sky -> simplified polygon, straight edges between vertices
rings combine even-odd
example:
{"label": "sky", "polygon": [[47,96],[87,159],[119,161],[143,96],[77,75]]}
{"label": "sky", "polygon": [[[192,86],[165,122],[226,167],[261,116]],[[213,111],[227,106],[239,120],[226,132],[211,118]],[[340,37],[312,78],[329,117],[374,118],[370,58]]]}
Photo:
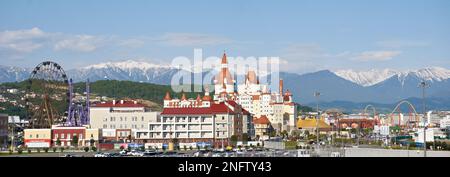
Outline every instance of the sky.
{"label": "sky", "polygon": [[66,70],[104,62],[130,60],[145,61],[157,64],[169,64],[177,55],[193,58],[194,48],[201,48],[204,56],[221,56],[224,51],[230,56],[255,57],[280,57],[281,61],[280,70],[296,73],[304,73],[327,69],[333,70],[344,69],[364,70],[388,68],[402,70],[408,70],[434,66],[450,68],[450,1],[445,0],[287,0],[278,2],[261,0],[245,0],[216,1],[204,0],[187,1],[163,0],[158,1],[138,0],[127,1],[103,0],[92,1],[88,0],[0,0],[0,65],[26,67],[33,67],[43,60],[58,61]]}

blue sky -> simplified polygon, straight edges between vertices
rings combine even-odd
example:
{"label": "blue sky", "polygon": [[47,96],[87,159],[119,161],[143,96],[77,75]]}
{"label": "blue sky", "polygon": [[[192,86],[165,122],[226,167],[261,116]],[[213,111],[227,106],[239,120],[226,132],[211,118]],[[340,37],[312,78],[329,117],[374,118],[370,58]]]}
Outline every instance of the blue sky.
{"label": "blue sky", "polygon": [[358,70],[391,68],[405,70],[433,66],[450,68],[450,1],[446,0],[313,0],[297,0],[276,2],[268,1],[209,1],[205,0],[187,1],[143,1],[85,0],[70,1],[44,0],[1,0],[0,5],[0,65],[31,67],[48,58],[62,64],[64,68],[69,69],[107,61],[120,61],[130,59],[159,63],[169,63],[174,57],[181,56],[192,57],[194,48],[202,48],[205,56],[220,56],[225,49],[229,56],[279,56],[283,62],[280,69],[291,72],[302,73],[326,69],[354,69]]}

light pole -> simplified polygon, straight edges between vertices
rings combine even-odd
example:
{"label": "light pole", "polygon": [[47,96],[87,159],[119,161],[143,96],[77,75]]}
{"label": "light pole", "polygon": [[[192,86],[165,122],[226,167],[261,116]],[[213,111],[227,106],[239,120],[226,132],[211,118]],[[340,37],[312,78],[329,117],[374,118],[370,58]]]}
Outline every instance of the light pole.
{"label": "light pole", "polygon": [[318,123],[320,119],[319,108],[319,102],[320,92],[315,92],[314,95],[316,98],[316,107],[317,111],[316,124],[316,134],[317,144],[318,146],[316,147],[319,147],[319,128]]}
{"label": "light pole", "polygon": [[429,87],[430,86],[424,79],[423,81],[419,83],[419,87],[423,88],[422,89],[422,104],[424,120],[424,130],[423,134],[424,138],[424,157],[426,157],[426,153],[427,149],[426,144],[426,133],[427,125],[425,117],[426,115],[425,98],[425,89]]}

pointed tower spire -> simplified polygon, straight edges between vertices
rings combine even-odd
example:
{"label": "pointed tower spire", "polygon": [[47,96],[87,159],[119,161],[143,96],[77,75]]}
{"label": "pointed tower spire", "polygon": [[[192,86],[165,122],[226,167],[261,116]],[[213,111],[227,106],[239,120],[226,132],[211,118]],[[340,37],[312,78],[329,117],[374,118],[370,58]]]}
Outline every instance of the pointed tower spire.
{"label": "pointed tower spire", "polygon": [[182,92],[182,95],[181,100],[187,100],[186,96],[184,92]]}
{"label": "pointed tower spire", "polygon": [[221,64],[227,64],[228,63],[227,60],[226,54],[224,49],[224,53],[222,59]]}
{"label": "pointed tower spire", "polygon": [[165,96],[164,99],[165,100],[171,100],[170,92],[168,91],[167,91]]}

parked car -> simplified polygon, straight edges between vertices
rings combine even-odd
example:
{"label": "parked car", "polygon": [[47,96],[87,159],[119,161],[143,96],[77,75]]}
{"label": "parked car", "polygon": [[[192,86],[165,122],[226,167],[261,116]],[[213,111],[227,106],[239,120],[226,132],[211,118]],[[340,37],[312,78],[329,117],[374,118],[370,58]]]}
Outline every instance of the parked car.
{"label": "parked car", "polygon": [[311,157],[311,155],[309,151],[304,149],[300,149],[298,150],[297,151],[297,157]]}

